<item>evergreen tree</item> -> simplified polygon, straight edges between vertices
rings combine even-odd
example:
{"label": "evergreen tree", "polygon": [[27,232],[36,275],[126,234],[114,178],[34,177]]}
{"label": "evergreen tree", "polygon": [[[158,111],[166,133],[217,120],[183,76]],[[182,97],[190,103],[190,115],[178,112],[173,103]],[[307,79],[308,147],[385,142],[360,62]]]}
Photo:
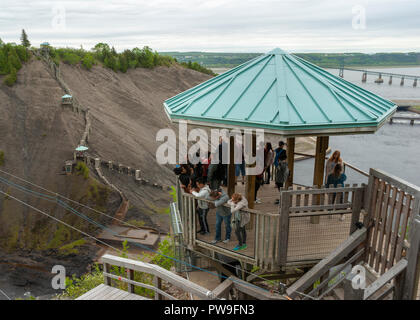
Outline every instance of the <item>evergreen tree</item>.
{"label": "evergreen tree", "polygon": [[29,48],[30,46],[31,45],[29,39],[28,41],[28,37],[24,29],[22,29],[21,42],[24,47]]}

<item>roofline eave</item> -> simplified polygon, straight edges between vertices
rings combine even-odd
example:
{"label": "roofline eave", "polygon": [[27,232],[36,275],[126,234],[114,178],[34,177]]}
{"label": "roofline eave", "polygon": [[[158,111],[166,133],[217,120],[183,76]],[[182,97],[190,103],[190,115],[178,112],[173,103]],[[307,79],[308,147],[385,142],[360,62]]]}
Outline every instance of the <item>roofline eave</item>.
{"label": "roofline eave", "polygon": [[376,122],[368,125],[357,127],[326,128],[317,128],[287,129],[281,128],[277,129],[254,126],[243,126],[230,123],[218,123],[207,121],[201,121],[193,119],[181,118],[170,118],[172,123],[177,123],[184,120],[187,124],[202,127],[218,129],[236,129],[240,130],[251,129],[263,129],[265,133],[291,137],[306,136],[327,136],[340,135],[363,134],[371,134],[376,132],[385,122],[377,123]]}

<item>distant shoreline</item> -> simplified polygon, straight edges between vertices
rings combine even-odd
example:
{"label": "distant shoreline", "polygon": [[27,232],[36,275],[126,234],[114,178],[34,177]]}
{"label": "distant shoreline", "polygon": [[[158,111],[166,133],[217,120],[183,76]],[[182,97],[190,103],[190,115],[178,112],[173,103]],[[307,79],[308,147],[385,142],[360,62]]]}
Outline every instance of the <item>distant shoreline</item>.
{"label": "distant shoreline", "polygon": [[[402,65],[382,66],[374,65],[368,66],[364,65],[354,66],[347,66],[347,68],[364,69],[377,69],[381,68],[382,69],[401,68],[420,68],[420,64],[416,65]],[[217,70],[228,70],[236,67],[237,65],[236,66],[226,67],[215,67],[203,66],[210,69],[214,71]],[[322,67],[320,68],[327,69],[340,69],[340,67]]]}

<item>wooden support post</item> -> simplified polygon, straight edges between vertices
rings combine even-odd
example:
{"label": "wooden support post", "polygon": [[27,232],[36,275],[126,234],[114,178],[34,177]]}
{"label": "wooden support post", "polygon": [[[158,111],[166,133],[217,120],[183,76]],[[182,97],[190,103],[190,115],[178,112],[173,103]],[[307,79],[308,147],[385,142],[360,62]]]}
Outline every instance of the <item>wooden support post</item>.
{"label": "wooden support post", "polygon": [[288,166],[290,173],[285,186],[287,189],[291,186],[293,186],[293,181],[294,165],[294,161],[295,143],[295,139],[294,137],[292,138],[287,138],[287,158]]}
{"label": "wooden support post", "polygon": [[[132,269],[127,269],[128,277],[129,279],[134,281],[134,270]],[[128,284],[128,291],[131,293],[135,293],[135,285],[133,284]]]}
{"label": "wooden support post", "polygon": [[[255,205],[254,206],[255,200],[255,175],[247,175],[246,178],[246,198],[248,202],[248,206],[250,209],[254,209]],[[254,132],[252,135],[252,156],[254,156],[255,158],[256,152],[256,135]],[[247,167],[255,167],[256,164],[250,165],[251,164],[246,164]]]}
{"label": "wooden support post", "polygon": [[[329,137],[327,136],[318,136],[316,142],[316,146],[315,161],[314,170],[313,185],[319,187],[319,188],[323,186],[324,174],[325,161],[326,151],[328,149]],[[321,196],[317,195],[313,197],[313,205],[319,205],[320,201],[320,197]],[[311,217],[311,223],[318,224],[320,220],[320,216]]]}
{"label": "wooden support post", "polygon": [[[111,286],[111,278],[105,275],[104,276],[104,281],[106,285]],[[104,263],[104,273],[110,273],[110,265],[108,263]]]}
{"label": "wooden support post", "polygon": [[235,138],[234,136],[230,136],[229,154],[228,175],[228,194],[230,198],[234,192],[235,194],[235,184],[236,180],[235,173],[234,152],[235,146],[234,141],[235,143]]}
{"label": "wooden support post", "polygon": [[356,224],[358,221],[359,223],[361,210],[363,205],[364,189],[356,189],[358,190],[354,191],[354,195],[352,203],[352,213],[350,229],[350,235],[357,230]]}
{"label": "wooden support post", "polygon": [[[161,289],[162,287],[162,281],[160,277],[156,276],[154,278],[154,285],[157,289]],[[163,300],[163,296],[159,293],[155,292],[155,300]]]}
{"label": "wooden support post", "polygon": [[349,273],[343,281],[344,296],[344,300],[363,300],[365,290],[361,288],[359,289],[355,289],[353,288],[352,279],[357,275],[353,273]]}
{"label": "wooden support post", "polygon": [[288,239],[289,231],[289,211],[291,204],[291,194],[284,192],[281,197],[280,212],[279,211],[280,216],[279,229],[280,231],[278,247],[278,264],[281,266],[285,266],[287,262]]}
{"label": "wooden support post", "polygon": [[[407,259],[408,262],[406,272],[404,284],[403,297],[401,297],[405,300],[415,300],[416,298],[418,288],[420,279],[420,219],[413,219],[410,228],[410,246],[408,250]],[[418,207],[417,210],[413,210],[412,213],[414,215],[418,215]]]}

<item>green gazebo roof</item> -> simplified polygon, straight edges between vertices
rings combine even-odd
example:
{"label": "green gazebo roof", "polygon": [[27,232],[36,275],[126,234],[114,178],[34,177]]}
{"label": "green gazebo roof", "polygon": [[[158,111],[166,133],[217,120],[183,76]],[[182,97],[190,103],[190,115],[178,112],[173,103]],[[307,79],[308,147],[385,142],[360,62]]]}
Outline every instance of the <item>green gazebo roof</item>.
{"label": "green gazebo roof", "polygon": [[260,56],[177,95],[164,102],[165,110],[171,121],[186,120],[190,123],[202,126],[240,128],[248,127],[264,129],[268,132],[292,136],[312,134],[326,134],[367,133],[375,132],[397,108],[394,103],[330,73],[294,55],[286,53],[280,49],[276,49],[266,54]]}

